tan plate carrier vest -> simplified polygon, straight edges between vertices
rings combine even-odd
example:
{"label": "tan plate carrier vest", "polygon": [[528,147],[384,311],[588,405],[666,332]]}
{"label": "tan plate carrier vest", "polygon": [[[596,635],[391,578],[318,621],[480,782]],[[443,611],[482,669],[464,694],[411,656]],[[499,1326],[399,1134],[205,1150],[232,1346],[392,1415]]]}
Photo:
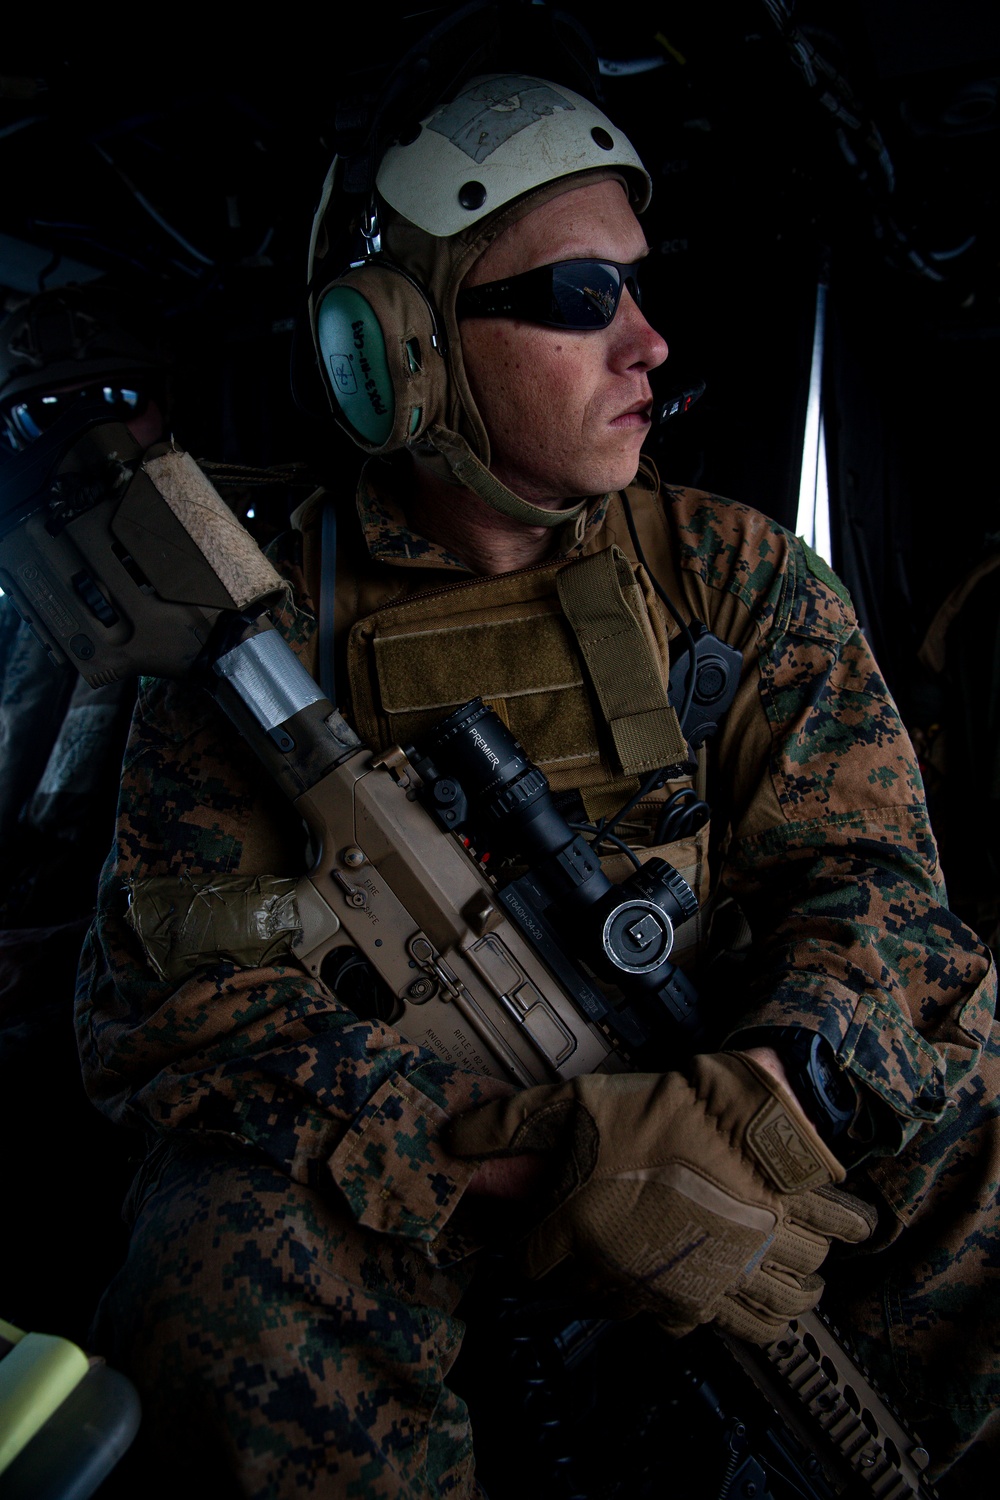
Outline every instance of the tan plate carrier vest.
{"label": "tan plate carrier vest", "polygon": [[[705,755],[693,766],[668,694],[670,637],[648,573],[623,546],[606,538],[627,536],[621,499],[611,496],[602,546],[569,561],[549,563],[494,577],[465,578],[434,588],[420,588],[421,569],[368,568],[352,546],[338,552],[335,634],[347,637],[349,714],[360,737],[378,753],[409,744],[472,698],[481,698],[497,713],[556,792],[578,789],[589,822],[615,816],[652,772],[667,768],[666,784],[642,798],[615,830],[641,861],[660,855],[676,868],[699,897],[699,913],[678,928],[671,960],[688,968],[704,950],[708,924],[708,824],[691,836],[658,845],[654,834],[666,800],[685,787],[704,795]],[[223,954],[249,967],[283,956],[296,925],[291,879],[231,877],[150,878],[133,883],[129,918],[158,974],[178,980]],[[666,535],[655,494],[643,475],[628,494],[646,557],[669,578]],[[313,506],[303,518],[303,567],[314,598],[319,598],[321,528]],[[608,879],[619,883],[635,867],[629,856],[607,845],[601,862]]]}
{"label": "tan plate carrier vest", "polygon": [[[695,771],[668,693],[670,655],[665,618],[646,569],[616,543],[571,560],[539,565],[495,577],[469,578],[376,603],[384,584],[369,588],[354,574],[348,586],[358,616],[349,628],[347,658],[352,715],[359,736],[380,752],[412,742],[472,698],[480,697],[495,711],[546,776],[554,792],[578,789],[589,820],[613,816],[638,790],[651,771],[668,768],[667,784],[643,799],[616,830],[643,861],[656,854],[674,864],[704,904],[708,894],[708,825],[693,836],[660,846],[650,842],[664,802],[684,786],[703,792],[704,753]],[[680,927],[673,958],[690,962],[703,937],[702,912]],[[633,508],[646,511],[646,535],[664,551],[664,527],[647,524],[656,517],[654,496],[642,485],[629,492]],[[634,866],[625,853],[606,852],[601,862],[610,880],[622,880]],[[621,501],[614,495],[609,505],[621,512]]]}

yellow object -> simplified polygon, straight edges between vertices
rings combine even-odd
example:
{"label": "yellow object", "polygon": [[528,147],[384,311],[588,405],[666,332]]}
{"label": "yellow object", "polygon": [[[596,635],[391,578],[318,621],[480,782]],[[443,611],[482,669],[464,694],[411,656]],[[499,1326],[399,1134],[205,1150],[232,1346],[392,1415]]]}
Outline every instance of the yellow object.
{"label": "yellow object", "polygon": [[0,1319],[0,1338],[14,1346],[0,1360],[0,1474],[7,1468],[85,1376],[89,1367],[88,1356],[76,1345],[63,1337],[23,1331]]}
{"label": "yellow object", "polygon": [[681,65],[686,65],[686,59],[684,55],[679,52],[662,32],[657,32],[655,38],[658,43]]}

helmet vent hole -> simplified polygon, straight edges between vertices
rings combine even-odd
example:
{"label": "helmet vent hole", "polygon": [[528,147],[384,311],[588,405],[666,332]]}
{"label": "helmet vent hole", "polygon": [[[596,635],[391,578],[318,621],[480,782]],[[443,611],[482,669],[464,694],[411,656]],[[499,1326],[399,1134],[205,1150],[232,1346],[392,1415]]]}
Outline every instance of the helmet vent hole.
{"label": "helmet vent hole", "polygon": [[420,345],[418,339],[414,337],[406,341],[405,347],[410,375],[420,371],[422,364]]}
{"label": "helmet vent hole", "polygon": [[417,140],[421,132],[422,127],[419,121],[412,121],[402,127],[397,138],[396,144],[402,147],[408,146]]}
{"label": "helmet vent hole", "polygon": [[614,142],[612,136],[604,129],[598,126],[591,129],[591,136],[596,145],[603,150],[609,150],[613,149]]}
{"label": "helmet vent hole", "polygon": [[458,194],[458,200],[462,207],[470,211],[478,209],[484,204],[487,196],[486,188],[480,183],[476,181],[469,181],[462,186]]}

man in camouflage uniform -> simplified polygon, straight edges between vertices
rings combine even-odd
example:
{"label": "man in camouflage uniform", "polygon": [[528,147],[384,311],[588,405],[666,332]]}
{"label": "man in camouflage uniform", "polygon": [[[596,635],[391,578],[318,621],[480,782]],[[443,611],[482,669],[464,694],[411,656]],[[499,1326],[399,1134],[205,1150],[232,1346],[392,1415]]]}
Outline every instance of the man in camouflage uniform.
{"label": "man in camouflage uniform", "polygon": [[[305,866],[301,830],[228,719],[184,685],[144,679],[124,769],[118,832],[78,989],[78,1035],[89,1092],[105,1113],[148,1132],[151,1150],[130,1194],[131,1252],[99,1309],[98,1345],[136,1381],[146,1400],[145,1441],[161,1467],[184,1441],[190,1481],[245,1495],[419,1496],[478,1492],[467,1412],[447,1382],[464,1331],[456,1312],[484,1248],[530,1230],[532,1266],[541,1271],[570,1251],[587,1275],[679,1335],[706,1321],[764,1342],[782,1324],[826,1294],[921,1431],[947,1494],[983,1492],[996,1425],[997,1044],[991,955],[948,910],[913,751],[840,585],[815,555],[756,511],[705,493],[664,487],[639,458],[651,408],[648,375],[668,353],[635,300],[648,178],[622,134],[581,97],[534,79],[480,83],[387,153],[376,183],[381,247],[355,281],[334,269],[316,303],[317,347],[337,416],[370,454],[353,509],[340,494],[332,656],[318,653],[334,568],[322,536],[328,496],[305,505],[283,563],[296,595],[274,619],[315,675],[336,667],[337,701],[365,739],[391,745],[478,692],[509,722],[557,791],[594,823],[644,789],[626,831],[643,856],[665,851],[703,898],[677,949],[704,989],[713,1049],[662,1075],[592,1078],[520,1092],[412,1044],[384,1021],[357,1013],[287,956],[241,967],[207,951],[181,982],[156,973],[128,916],[150,879],[208,876],[297,876]],[[735,648],[743,663],[735,698],[709,748],[710,829],[670,829],[665,799],[690,780],[686,763],[649,784],[612,733],[630,709],[595,691],[559,615],[563,571],[620,554],[630,567],[629,608],[664,669],[682,631],[661,598]],[[384,343],[406,363],[369,397],[350,398],[343,320],[372,349],[371,317],[401,335]],[[821,1035],[844,1110],[828,1118],[794,1072],[787,1030]],[[813,1169],[806,1182],[779,1182],[750,1137],[766,1114]],[[735,911],[750,934],[732,961],[708,963]],[[395,295],[433,303],[441,364],[421,308],[392,308]],[[510,169],[494,201],[493,161]],[[629,1259],[650,1238],[656,1264]]]}
{"label": "man in camouflage uniform", "polygon": [[[4,927],[53,925],[56,919],[90,916],[94,885],[113,824],[119,766],[134,694],[133,681],[89,690],[69,664],[56,665],[18,615],[7,595],[0,600],[0,841],[5,855],[0,904]],[[101,283],[57,288],[24,300],[0,322],[0,484],[13,454],[24,453],[56,422],[87,400],[100,402],[111,419],[124,421],[144,448],[163,437],[170,418],[169,376],[151,309],[122,291]]]}
{"label": "man in camouflage uniform", "polygon": [[[67,1215],[112,1214],[129,1172],[122,1138],[92,1111],[81,1086],[72,1020],[74,980],[83,938],[94,914],[98,876],[113,833],[121,764],[135,695],[134,677],[91,689],[67,663],[56,665],[5,594],[0,596],[0,1122],[5,1140],[14,1139],[43,1092],[53,1101],[44,1121],[36,1119],[38,1154],[45,1158],[69,1136],[76,1142],[81,1162],[70,1193],[47,1206],[35,1201],[32,1234],[6,1246],[3,1315],[32,1327],[43,1321],[64,1334],[84,1338],[93,1303],[123,1247],[105,1235],[88,1237],[76,1258],[73,1275],[54,1284],[48,1268],[39,1264],[38,1247],[60,1237]],[[103,282],[52,288],[9,307],[0,326],[0,483],[52,423],[79,407],[80,400],[100,401],[110,419],[126,421],[143,447],[163,437],[170,413],[169,377],[154,310],[143,301]],[[12,1150],[4,1154],[3,1191],[10,1204],[36,1199],[37,1163]]]}

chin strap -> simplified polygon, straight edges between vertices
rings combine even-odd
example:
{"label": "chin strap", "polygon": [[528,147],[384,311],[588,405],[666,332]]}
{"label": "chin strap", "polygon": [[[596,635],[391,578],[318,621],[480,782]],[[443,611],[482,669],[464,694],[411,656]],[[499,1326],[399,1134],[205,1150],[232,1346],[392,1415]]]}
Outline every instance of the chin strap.
{"label": "chin strap", "polygon": [[[588,496],[559,510],[551,510],[525,501],[501,483],[472,452],[466,441],[457,434],[435,424],[424,434],[424,438],[446,462],[454,480],[477,495],[497,511],[522,524],[552,528],[575,522],[582,518],[590,501]],[[571,527],[574,533],[579,528]]]}

